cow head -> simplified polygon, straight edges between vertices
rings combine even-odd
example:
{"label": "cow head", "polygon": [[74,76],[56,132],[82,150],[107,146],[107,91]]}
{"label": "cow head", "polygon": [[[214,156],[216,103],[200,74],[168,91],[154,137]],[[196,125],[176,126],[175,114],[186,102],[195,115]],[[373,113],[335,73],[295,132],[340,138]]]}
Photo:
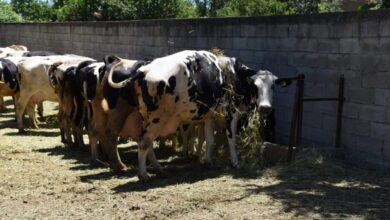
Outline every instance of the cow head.
{"label": "cow head", "polygon": [[250,90],[249,95],[250,93],[251,99],[256,99],[256,105],[259,109],[260,113],[266,116],[270,114],[272,110],[272,101],[275,84],[282,87],[285,87],[291,84],[291,80],[287,79],[280,79],[267,70],[262,70],[256,71],[236,61],[236,68],[235,68],[240,82],[244,81],[245,83],[240,84],[244,84],[243,89]]}

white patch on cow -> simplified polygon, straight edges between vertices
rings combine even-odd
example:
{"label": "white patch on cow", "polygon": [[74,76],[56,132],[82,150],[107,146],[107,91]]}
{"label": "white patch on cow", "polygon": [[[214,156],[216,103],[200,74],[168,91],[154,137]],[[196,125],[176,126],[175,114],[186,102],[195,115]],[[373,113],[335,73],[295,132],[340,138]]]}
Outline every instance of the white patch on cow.
{"label": "white patch on cow", "polygon": [[97,63],[93,63],[88,66],[94,68],[94,72],[93,73],[95,76],[97,80],[97,84],[101,83],[99,81],[99,69],[106,64],[103,62],[99,62]]}
{"label": "white patch on cow", "polygon": [[3,73],[2,74],[3,69],[3,65],[1,61],[0,64],[0,72],[1,70],[0,75],[0,81],[4,82]]}
{"label": "white patch on cow", "polygon": [[273,94],[273,89],[271,88],[274,84],[274,83],[277,78],[276,76],[275,76],[270,72],[266,70],[261,70],[251,77],[252,80],[254,80],[254,84],[256,85],[258,93],[258,97],[257,98],[256,103],[258,107],[271,107]]}

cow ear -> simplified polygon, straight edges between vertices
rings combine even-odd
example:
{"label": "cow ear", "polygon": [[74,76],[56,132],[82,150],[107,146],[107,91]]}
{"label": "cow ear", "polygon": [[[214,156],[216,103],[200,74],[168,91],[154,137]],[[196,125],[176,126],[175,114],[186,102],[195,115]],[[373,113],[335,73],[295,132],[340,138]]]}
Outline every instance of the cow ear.
{"label": "cow ear", "polygon": [[292,80],[290,79],[284,78],[280,78],[275,80],[275,84],[283,88],[289,86],[292,82]]}
{"label": "cow ear", "polygon": [[111,64],[115,62],[120,60],[121,59],[117,56],[113,55],[108,55],[103,58],[103,59],[106,65]]}

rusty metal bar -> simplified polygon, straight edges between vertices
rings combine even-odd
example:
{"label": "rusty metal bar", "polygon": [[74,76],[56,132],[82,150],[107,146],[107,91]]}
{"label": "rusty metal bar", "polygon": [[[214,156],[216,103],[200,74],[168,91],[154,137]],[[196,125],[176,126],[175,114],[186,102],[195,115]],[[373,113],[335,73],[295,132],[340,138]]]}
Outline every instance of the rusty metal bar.
{"label": "rusty metal bar", "polygon": [[337,117],[336,132],[335,148],[340,148],[341,136],[342,118],[343,106],[345,100],[344,95],[344,88],[345,80],[344,75],[341,75],[340,79],[339,80],[339,87],[338,102]]}
{"label": "rusty metal bar", "polygon": [[303,100],[304,92],[304,86],[305,82],[304,80],[305,76],[302,74],[301,76],[300,74],[300,79],[298,81],[298,89],[299,95],[298,93],[299,98],[298,103],[298,110],[297,125],[297,129],[295,141],[294,146],[297,148],[299,148],[301,144],[302,134],[302,129],[303,111],[303,106],[304,98]]}
{"label": "rusty metal bar", "polygon": [[304,76],[305,75],[301,74],[296,77],[290,78],[292,80],[297,80],[296,86],[296,90],[295,95],[293,107],[291,122],[290,135],[289,145],[287,158],[287,162],[291,162],[292,161],[293,153],[294,146],[296,145],[297,135],[297,120],[299,116],[298,112],[300,107],[299,107],[302,97],[300,97],[300,94],[302,83],[298,83],[303,80]]}
{"label": "rusty metal bar", "polygon": [[322,101],[338,101],[339,99],[339,97],[335,98],[303,98],[304,103],[305,102],[309,102]]}

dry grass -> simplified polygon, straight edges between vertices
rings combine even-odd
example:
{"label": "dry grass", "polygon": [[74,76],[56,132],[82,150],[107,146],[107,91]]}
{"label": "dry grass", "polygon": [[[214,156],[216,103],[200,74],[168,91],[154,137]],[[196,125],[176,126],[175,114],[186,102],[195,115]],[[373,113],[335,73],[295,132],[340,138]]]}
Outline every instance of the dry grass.
{"label": "dry grass", "polygon": [[[63,147],[60,143],[59,131],[51,126],[40,130],[31,130],[21,137],[16,131],[12,111],[0,115],[0,219],[219,219],[320,219],[325,218],[348,219],[389,219],[390,178],[388,174],[360,169],[333,158],[331,154],[309,149],[298,154],[296,161],[289,165],[282,164],[278,166],[261,170],[248,169],[238,170],[225,169],[215,170],[205,170],[196,162],[191,163],[181,160],[173,151],[156,149],[157,156],[171,176],[165,179],[153,178],[152,182],[145,184],[138,182],[136,175],[137,156],[135,147],[131,143],[120,146],[120,152],[124,161],[130,168],[124,175],[116,175],[103,167],[90,167],[89,156],[85,150],[73,150]],[[55,111],[54,104],[45,104],[45,114],[52,118]]]}

